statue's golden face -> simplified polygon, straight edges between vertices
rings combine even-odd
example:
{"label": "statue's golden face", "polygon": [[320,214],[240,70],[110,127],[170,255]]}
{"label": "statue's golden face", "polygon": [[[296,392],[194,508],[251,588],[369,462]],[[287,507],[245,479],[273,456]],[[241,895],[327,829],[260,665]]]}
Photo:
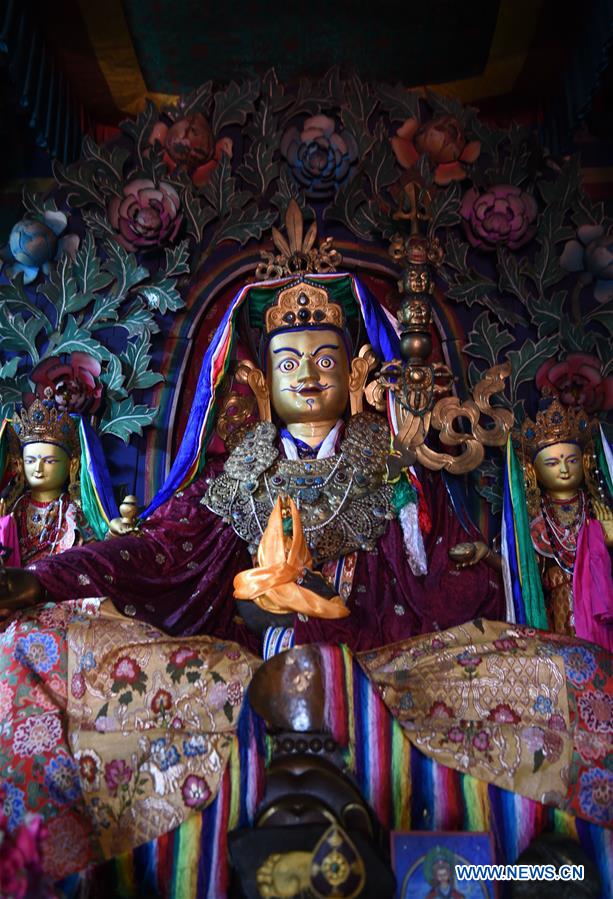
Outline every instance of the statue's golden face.
{"label": "statue's golden face", "polygon": [[69,479],[70,467],[70,460],[68,455],[61,447],[47,443],[32,443],[25,447],[22,454],[25,480],[33,492],[51,493],[57,491],[58,497]]}
{"label": "statue's golden face", "polygon": [[572,494],[579,488],[583,481],[584,475],[582,461],[582,452],[576,444],[566,443],[560,443],[545,448],[538,453],[534,461],[534,466],[538,481],[545,490],[553,494],[560,493]]}
{"label": "statue's golden face", "polygon": [[267,379],[273,408],[281,420],[287,425],[297,423],[335,421],[343,415],[347,406],[349,395],[349,363],[345,346],[340,335],[334,330],[304,329],[280,333],[272,337],[268,350]]}

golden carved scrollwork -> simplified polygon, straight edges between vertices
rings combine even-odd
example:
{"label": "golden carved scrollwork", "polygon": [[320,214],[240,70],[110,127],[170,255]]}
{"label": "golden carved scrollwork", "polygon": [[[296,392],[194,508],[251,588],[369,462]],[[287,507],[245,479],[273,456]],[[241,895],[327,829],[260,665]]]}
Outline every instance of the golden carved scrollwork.
{"label": "golden carved scrollwork", "polygon": [[[374,389],[371,393],[374,399],[380,398],[385,391],[392,391],[397,428],[393,449],[408,460],[415,459],[430,470],[444,469],[457,475],[474,470],[484,460],[484,446],[500,446],[505,443],[513,424],[513,413],[504,407],[491,405],[490,398],[504,388],[504,379],[510,374],[510,364],[506,363],[488,369],[473,391],[473,398],[463,402],[454,396],[440,396],[440,392],[448,392],[451,374],[445,365],[429,366],[407,366],[402,372],[398,363],[388,363],[382,370],[378,398]],[[442,453],[429,448],[425,442],[431,427],[438,431],[443,445],[463,447],[459,454]],[[469,430],[460,430],[456,426],[456,421],[463,418],[469,422]],[[480,424],[481,414],[488,416],[493,423],[488,428]]]}
{"label": "golden carved scrollwork", "polygon": [[317,247],[315,245],[317,237],[317,223],[313,221],[305,235],[303,213],[293,197],[289,202],[285,216],[286,237],[276,228],[272,227],[272,239],[277,252],[261,251],[261,261],[256,268],[255,277],[258,281],[279,278],[289,275],[297,275],[335,272],[342,262],[342,256],[334,247],[332,237],[323,238]]}

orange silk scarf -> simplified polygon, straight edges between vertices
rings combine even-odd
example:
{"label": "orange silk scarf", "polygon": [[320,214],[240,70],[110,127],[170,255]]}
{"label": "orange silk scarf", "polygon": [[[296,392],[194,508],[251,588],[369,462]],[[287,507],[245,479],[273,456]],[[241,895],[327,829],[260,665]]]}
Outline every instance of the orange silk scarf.
{"label": "orange silk scarf", "polygon": [[292,516],[292,534],[291,543],[286,553],[286,538],[283,531],[282,500],[279,496],[258,547],[257,558],[257,567],[239,573],[234,579],[234,597],[241,600],[252,600],[264,610],[275,613],[299,613],[317,618],[336,619],[348,616],[349,612],[339,596],[326,599],[296,583],[305,569],[312,569],[312,558],[305,540],[298,509],[291,498],[287,500]]}

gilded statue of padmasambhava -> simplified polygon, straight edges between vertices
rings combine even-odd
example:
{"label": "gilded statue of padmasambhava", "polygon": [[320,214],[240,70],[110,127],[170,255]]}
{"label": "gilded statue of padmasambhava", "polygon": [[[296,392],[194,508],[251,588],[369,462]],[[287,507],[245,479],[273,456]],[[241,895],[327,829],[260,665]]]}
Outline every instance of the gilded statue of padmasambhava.
{"label": "gilded statue of padmasambhava", "polygon": [[[351,275],[292,277],[246,288],[242,295],[246,315],[235,315],[229,327],[260,363],[240,362],[233,374],[238,391],[250,387],[257,401],[259,420],[227,438],[228,457],[208,455],[202,478],[192,481],[144,520],[138,536],[131,534],[73,553],[52,571],[47,560],[36,565],[36,577],[51,599],[83,594],[76,571],[88,578],[88,593],[110,596],[120,610],[179,634],[188,626],[191,632],[214,633],[260,648],[243,623],[253,624],[248,602],[231,600],[254,600],[269,617],[255,628],[276,623],[294,629],[296,641],[340,639],[363,649],[484,615],[502,618],[503,602],[499,579],[483,565],[459,575],[446,550],[467,537],[453,513],[440,475],[426,471],[405,488],[403,502],[388,477],[390,434],[386,416],[363,409],[365,384],[377,358],[390,360],[399,355],[398,339],[382,308]],[[263,542],[268,525],[274,529],[277,501],[281,502],[280,532]],[[261,558],[266,548],[284,545],[286,558]],[[15,579],[13,605],[19,600]],[[207,364],[214,366],[213,346]]]}

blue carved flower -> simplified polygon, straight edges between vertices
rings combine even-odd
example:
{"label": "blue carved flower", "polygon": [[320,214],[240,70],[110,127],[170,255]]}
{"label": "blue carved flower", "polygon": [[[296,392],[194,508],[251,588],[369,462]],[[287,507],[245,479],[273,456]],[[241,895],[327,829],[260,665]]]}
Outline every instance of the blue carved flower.
{"label": "blue carved flower", "polygon": [[586,684],[592,677],[596,671],[597,667],[596,661],[592,652],[585,647],[578,645],[573,646],[560,646],[558,649],[559,654],[563,657],[565,663],[566,673],[573,686],[580,687]]}
{"label": "blue carved flower", "polygon": [[8,827],[9,831],[13,831],[23,822],[25,815],[25,811],[24,794],[18,787],[7,781],[4,786],[4,793],[3,810],[8,822]]}
{"label": "blue carved flower", "polygon": [[50,761],[45,768],[44,782],[52,799],[61,804],[70,804],[80,797],[81,792],[78,767],[70,757],[63,755],[59,755]]}
{"label": "blue carved flower", "polygon": [[51,670],[59,660],[59,652],[56,640],[52,635],[36,631],[18,639],[15,646],[14,655],[16,660],[36,673],[45,673]]}
{"label": "blue carved flower", "polygon": [[167,746],[166,739],[162,737],[152,742],[151,747],[151,751],[154,762],[161,771],[165,771],[169,768],[177,764],[180,760],[180,755],[176,747],[171,744]]}
{"label": "blue carved flower", "polygon": [[356,162],[358,155],[358,147],[354,136],[347,129],[337,132],[335,120],[325,115],[317,115],[304,120],[302,131],[293,125],[283,134],[280,147],[282,155],[286,158],[296,179],[305,189],[306,195],[313,198],[322,198],[329,197],[335,193],[338,187],[348,176],[351,166]]}
{"label": "blue carved flower", "polygon": [[49,264],[63,253],[75,256],[79,241],[76,235],[69,234],[61,237],[67,226],[67,217],[61,212],[47,211],[41,219],[28,217],[24,218],[15,224],[11,231],[8,243],[0,252],[0,257],[4,265],[4,272],[10,278],[14,278],[18,273],[22,272],[25,285],[35,280],[41,269],[45,274],[49,274]]}
{"label": "blue carved flower", "polygon": [[613,772],[597,768],[593,768],[582,773],[579,780],[579,803],[583,812],[598,823],[606,825],[613,823]]}
{"label": "blue carved flower", "polygon": [[613,298],[613,233],[606,234],[602,226],[585,224],[577,229],[577,239],[573,239],[567,242],[560,258],[560,266],[570,272],[578,272],[580,279],[585,284],[594,282],[594,297],[600,303],[605,303]]}

